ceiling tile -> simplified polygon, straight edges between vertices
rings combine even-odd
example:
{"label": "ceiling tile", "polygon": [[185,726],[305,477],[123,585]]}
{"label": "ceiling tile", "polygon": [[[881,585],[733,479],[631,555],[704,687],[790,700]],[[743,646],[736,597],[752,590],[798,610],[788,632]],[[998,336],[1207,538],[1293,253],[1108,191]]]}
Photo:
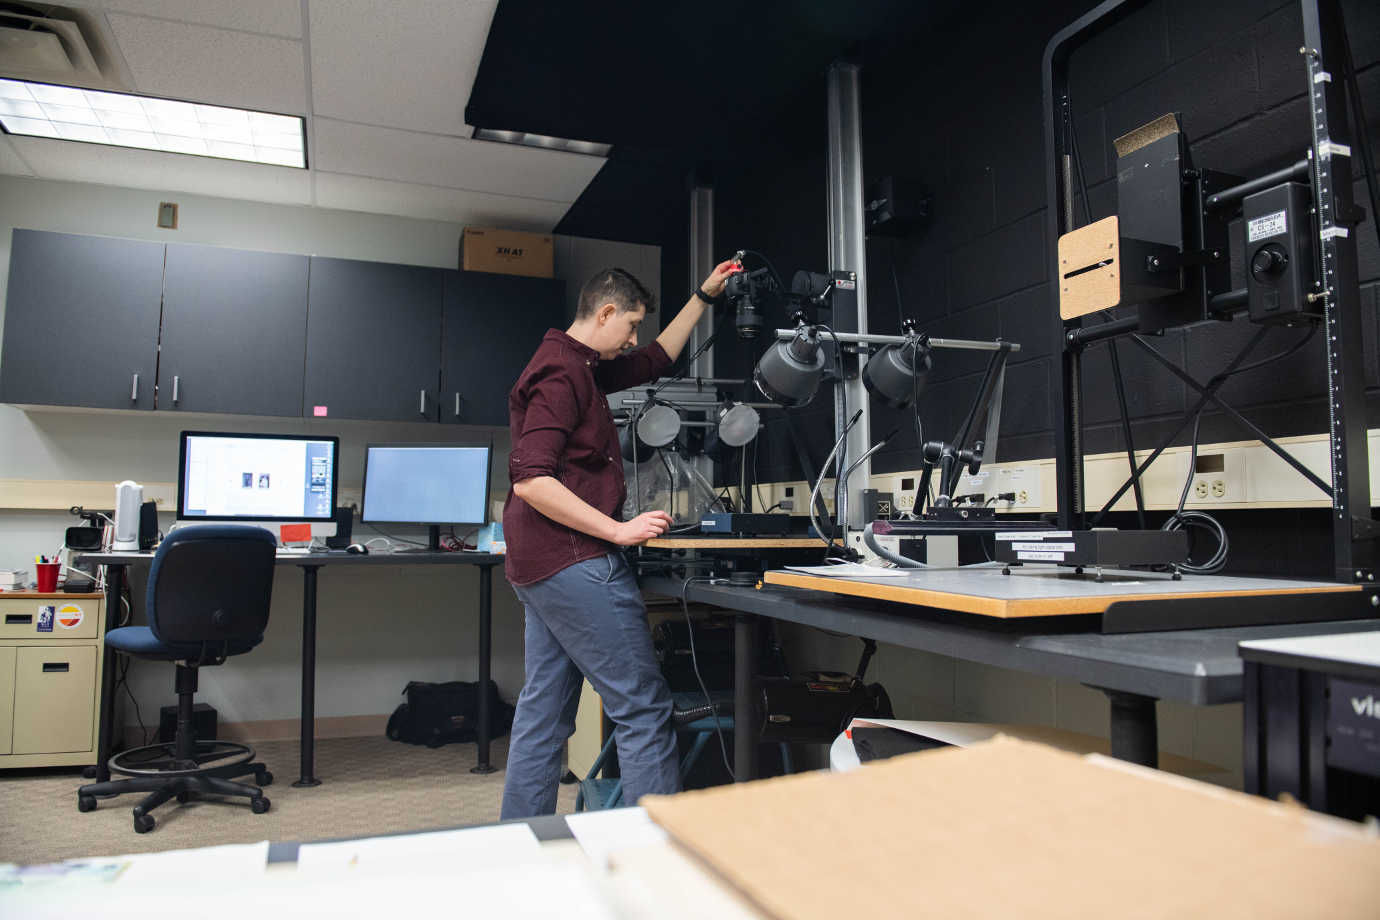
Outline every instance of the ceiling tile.
{"label": "ceiling tile", "polygon": [[108,11],[141,14],[179,21],[293,38],[301,38],[301,0],[236,0],[230,3],[223,0],[105,0],[104,5]]}
{"label": "ceiling tile", "polygon": [[402,181],[566,202],[574,201],[604,165],[605,159],[556,151],[340,122],[319,117],[314,119],[315,145],[312,164],[322,170]]}
{"label": "ceiling tile", "polygon": [[471,225],[497,226],[534,232],[549,232],[568,209],[565,203],[513,197],[322,172],[316,172],[316,204],[320,207],[399,215]]}
{"label": "ceiling tile", "polygon": [[137,188],[187,192],[219,197],[304,205],[311,202],[310,174],[307,170],[243,163],[234,161],[37,138],[11,137],[10,141],[40,178]]}
{"label": "ceiling tile", "polygon": [[493,17],[494,4],[488,0],[413,0],[383,4],[367,0],[337,0],[310,5],[310,30],[313,107],[314,114],[346,120],[451,135],[468,134],[462,116]]}
{"label": "ceiling tile", "polygon": [[300,41],[112,13],[108,17],[139,92],[288,114],[306,114],[304,51]]}
{"label": "ceiling tile", "polygon": [[15,151],[8,137],[0,136],[0,173],[12,175],[21,175],[30,176],[34,173]]}

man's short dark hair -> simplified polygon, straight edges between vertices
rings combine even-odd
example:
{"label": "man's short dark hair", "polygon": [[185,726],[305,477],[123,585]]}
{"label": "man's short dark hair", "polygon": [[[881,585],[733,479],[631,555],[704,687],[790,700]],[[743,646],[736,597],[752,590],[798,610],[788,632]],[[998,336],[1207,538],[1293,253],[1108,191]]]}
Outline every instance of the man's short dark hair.
{"label": "man's short dark hair", "polygon": [[655,312],[655,296],[634,276],[624,269],[615,267],[603,270],[594,275],[581,290],[575,319],[585,319],[595,314],[605,303],[614,303],[619,313],[635,310],[639,304],[644,305],[648,314]]}

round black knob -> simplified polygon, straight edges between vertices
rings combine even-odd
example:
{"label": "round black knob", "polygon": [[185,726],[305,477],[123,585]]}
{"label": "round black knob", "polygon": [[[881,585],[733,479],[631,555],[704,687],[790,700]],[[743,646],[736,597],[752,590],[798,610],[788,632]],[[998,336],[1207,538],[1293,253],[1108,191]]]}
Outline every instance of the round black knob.
{"label": "round black knob", "polygon": [[1251,265],[1252,274],[1259,280],[1263,280],[1266,276],[1279,274],[1283,272],[1288,262],[1287,254],[1283,249],[1272,245],[1260,248],[1252,258]]}

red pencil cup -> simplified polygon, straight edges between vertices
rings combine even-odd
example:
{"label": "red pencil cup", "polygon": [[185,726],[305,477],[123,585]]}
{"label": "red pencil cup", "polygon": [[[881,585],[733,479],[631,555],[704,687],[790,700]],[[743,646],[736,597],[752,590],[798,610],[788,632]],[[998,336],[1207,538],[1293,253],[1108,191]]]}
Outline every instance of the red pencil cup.
{"label": "red pencil cup", "polygon": [[56,591],[60,564],[55,562],[47,563],[39,563],[35,563],[37,586],[37,590],[42,593],[51,593]]}

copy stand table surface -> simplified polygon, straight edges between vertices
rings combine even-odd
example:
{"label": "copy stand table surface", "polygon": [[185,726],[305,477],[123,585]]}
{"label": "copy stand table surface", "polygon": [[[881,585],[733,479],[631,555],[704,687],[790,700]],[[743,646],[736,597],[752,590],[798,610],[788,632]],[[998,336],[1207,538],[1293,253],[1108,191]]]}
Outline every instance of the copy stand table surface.
{"label": "copy stand table surface", "polygon": [[[757,656],[751,614],[788,621],[970,661],[1052,677],[1075,680],[1105,692],[1111,700],[1110,736],[1114,756],[1155,766],[1158,748],[1154,700],[1165,699],[1201,705],[1241,701],[1243,692],[1242,667],[1236,643],[1249,639],[1346,632],[1380,628],[1380,619],[1160,631],[1109,635],[1098,631],[1094,616],[1005,620],[903,605],[893,602],[771,585],[757,589],[696,582],[685,587],[685,599],[739,612],[735,622],[735,712],[752,712],[752,668]],[[755,742],[751,732],[737,732],[734,743],[739,779],[755,777]],[[684,579],[646,574],[639,581],[646,592],[680,598]]]}
{"label": "copy stand table surface", "polygon": [[1341,595],[1361,609],[1362,585],[1222,576],[1185,575],[1176,581],[1168,573],[1107,571],[1100,582],[1090,574],[1076,574],[1063,567],[1029,565],[1011,568],[1005,575],[1000,563],[966,567],[918,569],[899,577],[829,577],[783,570],[765,572],[765,583],[1006,619],[1106,613],[1112,605],[1148,601],[1212,600],[1274,598],[1303,595],[1334,600]]}
{"label": "copy stand table surface", "polygon": [[[486,688],[490,677],[492,620],[492,569],[503,562],[503,555],[465,552],[427,552],[375,553],[366,554],[317,553],[313,554],[279,554],[275,562],[279,566],[297,566],[303,570],[303,611],[300,778],[292,785],[300,787],[320,785],[314,773],[315,674],[317,619],[316,591],[318,570],[324,566],[347,565],[419,565],[430,564],[473,565],[479,568],[478,678],[480,689],[477,733],[478,763],[471,772],[488,773],[496,770],[489,762],[490,718]],[[107,566],[107,610],[117,610],[125,579],[125,566],[150,564],[153,553],[85,553],[84,560]],[[98,748],[97,780],[109,780],[108,762],[113,713],[111,694],[113,670],[107,657],[102,700]],[[118,621],[118,616],[107,615],[107,624]]]}

